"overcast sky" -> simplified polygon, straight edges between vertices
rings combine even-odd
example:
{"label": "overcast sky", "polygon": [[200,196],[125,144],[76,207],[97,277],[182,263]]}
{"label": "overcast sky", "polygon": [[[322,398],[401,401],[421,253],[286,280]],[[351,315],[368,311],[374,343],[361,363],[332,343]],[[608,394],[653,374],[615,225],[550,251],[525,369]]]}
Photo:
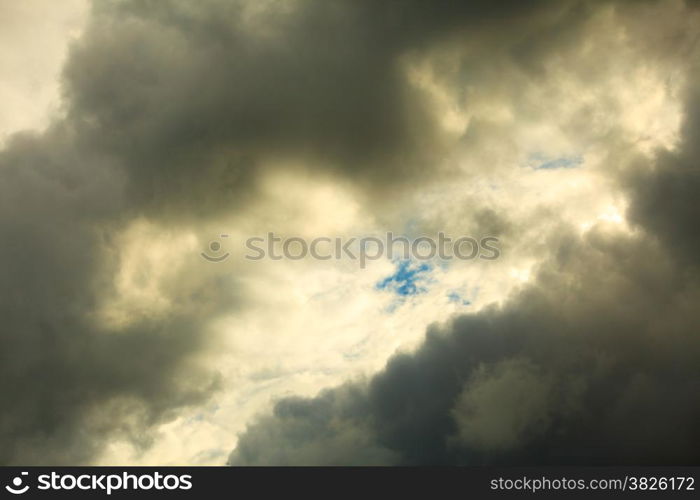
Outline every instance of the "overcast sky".
{"label": "overcast sky", "polygon": [[[690,1],[538,1],[304,0],[104,1],[0,0],[0,314],[0,464],[198,465],[223,464],[697,464],[700,438],[700,233],[696,228],[700,213],[700,5]],[[498,237],[500,256],[496,260],[375,259],[360,267],[353,259],[246,260],[245,240],[273,233],[285,237],[437,236]],[[230,256],[217,264],[201,256],[211,253]]]}

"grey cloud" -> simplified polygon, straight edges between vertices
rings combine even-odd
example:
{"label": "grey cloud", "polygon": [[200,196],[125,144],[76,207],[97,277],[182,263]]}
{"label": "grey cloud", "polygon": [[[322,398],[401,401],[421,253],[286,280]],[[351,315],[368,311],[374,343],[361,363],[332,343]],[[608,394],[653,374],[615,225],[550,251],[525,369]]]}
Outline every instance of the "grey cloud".
{"label": "grey cloud", "polygon": [[[686,118],[682,130],[683,147],[678,151],[658,151],[658,161],[647,168],[639,168],[629,175],[628,181],[632,195],[629,215],[631,219],[648,228],[664,242],[669,250],[685,261],[697,263],[700,252],[700,233],[697,229],[697,222],[700,218],[700,205],[696,199],[700,190],[700,147],[698,141],[700,134],[700,89],[691,86],[689,92]],[[698,81],[699,69],[696,64],[694,70],[695,81]]]}
{"label": "grey cloud", "polygon": [[208,212],[243,202],[259,171],[273,160],[299,161],[350,177],[370,191],[386,192],[417,179],[430,180],[451,167],[444,162],[447,144],[424,93],[410,85],[402,69],[402,56],[474,26],[494,40],[508,38],[511,25],[537,30],[539,24],[523,22],[545,12],[553,23],[570,2],[428,2],[360,1],[252,3],[209,0],[194,6],[187,2],[110,2],[97,4],[85,38],[75,46],[64,73],[65,89],[70,114],[86,140],[125,159],[132,191],[146,207],[186,207],[189,212]]}
{"label": "grey cloud", "polygon": [[452,414],[458,431],[453,442],[477,450],[498,453],[518,446],[523,441],[536,438],[548,428],[550,424],[552,381],[541,374],[539,369],[530,362],[517,359],[509,359],[487,368],[483,366],[475,370],[457,398]]}
{"label": "grey cloud", "polygon": [[377,443],[368,419],[369,411],[366,390],[362,385],[348,384],[347,385],[324,393],[315,399],[289,398],[276,404],[273,415],[261,417],[258,425],[251,428],[239,445],[236,456],[247,465],[266,465],[271,462],[280,465],[355,465],[381,465],[398,461],[398,455]]}
{"label": "grey cloud", "polygon": [[115,264],[105,249],[119,225],[119,214],[124,211],[123,177],[109,158],[76,149],[73,132],[67,127],[54,127],[42,136],[16,135],[0,156],[0,230],[3,235],[0,274],[0,391],[5,402],[0,420],[0,464],[73,464],[90,462],[107,438],[120,435],[143,445],[148,442],[148,427],[171,416],[175,409],[200,402],[216,388],[217,377],[193,358],[205,340],[197,333],[204,319],[194,314],[171,316],[161,321],[142,320],[117,331],[105,327],[93,314],[101,298],[109,294]]}

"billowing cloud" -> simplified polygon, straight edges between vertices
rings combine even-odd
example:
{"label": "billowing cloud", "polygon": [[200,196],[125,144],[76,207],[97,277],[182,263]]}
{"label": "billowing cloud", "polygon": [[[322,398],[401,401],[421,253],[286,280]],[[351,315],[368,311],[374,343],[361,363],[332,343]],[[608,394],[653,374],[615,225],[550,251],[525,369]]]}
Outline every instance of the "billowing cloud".
{"label": "billowing cloud", "polygon": [[[3,413],[0,439],[3,463],[69,463],[89,461],[108,437],[121,433],[138,442],[147,441],[146,428],[169,417],[171,410],[203,401],[215,388],[216,372],[197,359],[206,343],[206,326],[222,307],[235,308],[237,292],[215,280],[187,279],[200,271],[187,266],[171,282],[165,298],[153,281],[164,275],[156,261],[172,255],[130,238],[145,216],[145,225],[187,226],[187,220],[242,205],[268,161],[295,158],[372,183],[393,184],[396,179],[431,176],[442,142],[425,97],[404,78],[399,58],[406,51],[471,23],[498,16],[500,10],[485,2],[466,7],[456,3],[437,8],[417,2],[403,4],[363,2],[205,2],[196,6],[186,2],[150,3],[146,2],[94,2],[81,38],[72,44],[62,79],[63,113],[42,133],[11,136],[0,156],[2,183],[0,230],[6,243],[2,250],[2,394],[12,405]],[[149,268],[133,263],[140,249]]]}
{"label": "billowing cloud", "polygon": [[[355,424],[372,438],[367,449],[385,448],[387,464],[689,464],[698,461],[696,421],[700,415],[696,394],[700,388],[700,339],[697,334],[699,296],[697,234],[692,227],[697,214],[698,111],[696,71],[691,66],[684,95],[685,113],[678,149],[660,149],[650,156],[630,154],[611,157],[607,173],[629,194],[631,230],[612,229],[602,221],[580,232],[562,225],[547,241],[548,257],[536,267],[535,278],[504,303],[430,327],[425,342],[415,353],[398,354],[369,382],[355,382],[355,391],[366,396],[336,409],[337,416],[364,407],[362,422]],[[310,454],[291,456],[296,442],[303,441],[320,447],[337,436],[326,437],[280,410],[251,424],[230,457],[230,464],[265,463],[303,463]],[[292,404],[311,409],[335,397],[332,389],[307,401],[281,400],[276,409]],[[336,462],[360,464],[362,452],[350,447]],[[315,412],[303,418],[308,422],[317,417],[332,423],[335,417]],[[259,438],[279,430],[273,444]],[[292,424],[307,437],[284,432]]]}
{"label": "billowing cloud", "polygon": [[[301,2],[251,2],[208,0],[195,6],[177,1],[161,4],[138,2],[111,2],[96,4],[84,37],[76,45],[64,71],[64,90],[73,120],[78,124],[82,138],[122,158],[136,198],[152,208],[185,208],[189,214],[217,212],[237,198],[242,203],[252,183],[269,163],[282,158],[347,176],[365,188],[385,193],[419,180],[428,181],[455,167],[445,160],[456,139],[442,129],[430,95],[407,76],[407,60],[439,41],[474,30],[481,41],[521,38],[525,46],[539,29],[572,23],[573,15],[561,2],[508,3],[476,2],[373,2],[369,1]],[[549,46],[545,43],[527,50],[528,57],[536,57]],[[481,56],[486,57],[509,45],[501,42]]]}
{"label": "billowing cloud", "polygon": [[197,362],[195,354],[203,339],[196,334],[202,319],[191,314],[184,317],[175,314],[159,322],[143,320],[122,329],[107,328],[94,313],[96,302],[113,287],[110,275],[116,263],[109,256],[110,242],[124,204],[123,191],[124,179],[108,158],[77,149],[71,129],[56,126],[40,137],[28,135],[15,136],[0,156],[2,214],[0,224],[6,243],[2,248],[2,324],[1,349],[2,394],[8,402],[3,411],[0,438],[2,463],[81,463],[89,460],[105,438],[113,433],[124,433],[144,442],[143,430],[166,415],[172,409],[200,401],[216,387],[216,377]]}
{"label": "billowing cloud", "polygon": [[[40,131],[10,135],[0,151],[0,279],[0,392],[8,402],[0,417],[0,462],[13,464],[88,463],[127,442],[140,453],[168,432],[179,439],[205,420],[206,443],[231,439],[249,423],[230,458],[231,464],[536,463],[684,462],[695,458],[698,341],[693,334],[698,289],[696,260],[697,120],[693,59],[696,16],[684,2],[292,1],[94,2],[80,36],[72,41],[61,79],[62,110]],[[399,272],[406,263],[379,262],[362,272],[308,262],[247,265],[232,258],[216,268],[197,257],[207,239],[226,230],[228,241],[273,229],[308,236],[354,232],[473,232],[503,236],[503,258],[489,268],[428,266],[419,287]],[[211,447],[156,453],[158,462],[221,460],[228,450]],[[430,328],[422,348],[407,353],[426,323],[467,307],[477,311]],[[270,407],[269,398],[301,391],[306,396],[345,379],[314,397],[291,396]],[[377,375],[359,376],[381,364],[394,349],[400,350]],[[402,296],[399,311],[389,311],[395,289]]]}

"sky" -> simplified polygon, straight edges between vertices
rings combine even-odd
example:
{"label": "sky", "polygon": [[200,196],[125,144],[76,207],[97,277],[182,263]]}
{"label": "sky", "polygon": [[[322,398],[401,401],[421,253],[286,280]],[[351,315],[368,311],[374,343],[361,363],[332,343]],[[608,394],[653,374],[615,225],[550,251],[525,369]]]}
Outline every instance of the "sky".
{"label": "sky", "polygon": [[[626,1],[216,0],[0,1],[0,396],[0,465],[390,465],[697,464],[700,435],[700,236],[696,222],[700,217],[700,4],[689,0]],[[498,238],[498,257],[465,260],[381,255],[361,265],[354,259],[246,259],[248,238],[382,238],[388,233],[410,239],[445,235]]]}

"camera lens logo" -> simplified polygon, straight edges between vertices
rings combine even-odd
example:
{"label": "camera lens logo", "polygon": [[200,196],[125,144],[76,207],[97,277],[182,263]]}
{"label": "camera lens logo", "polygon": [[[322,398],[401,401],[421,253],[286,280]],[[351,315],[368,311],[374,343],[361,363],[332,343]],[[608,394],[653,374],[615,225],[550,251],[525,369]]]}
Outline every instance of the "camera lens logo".
{"label": "camera lens logo", "polygon": [[23,476],[27,476],[29,472],[21,472],[21,475],[16,477],[12,479],[12,485],[6,485],[5,487],[7,491],[13,494],[19,495],[24,493],[29,490],[29,485],[22,486],[23,480]]}
{"label": "camera lens logo", "polygon": [[[205,260],[212,262],[221,262],[227,259],[231,255],[227,252],[223,253],[220,253],[226,251],[222,249],[222,244],[218,241],[214,240],[209,243],[208,250],[215,255],[210,255],[206,252],[202,252],[201,255]],[[221,234],[219,238],[228,238],[228,234]]]}

